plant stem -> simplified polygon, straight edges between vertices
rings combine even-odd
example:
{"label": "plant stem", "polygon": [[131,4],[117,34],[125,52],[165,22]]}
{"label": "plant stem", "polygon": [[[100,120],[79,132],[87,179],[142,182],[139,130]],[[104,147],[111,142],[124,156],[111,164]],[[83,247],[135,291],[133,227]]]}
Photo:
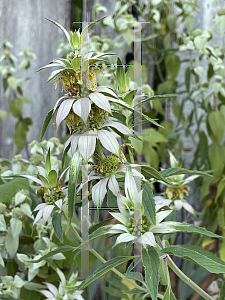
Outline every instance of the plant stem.
{"label": "plant stem", "polygon": [[[147,292],[146,289],[138,285],[129,279],[124,275],[116,269],[114,268],[112,268],[112,271],[127,282],[132,285],[133,285],[134,288],[137,288],[144,291],[145,292]],[[92,248],[90,246],[89,250],[91,253],[103,263],[104,263],[108,262]],[[73,226],[71,224],[71,228],[73,232],[77,238],[82,244],[83,242],[83,241],[79,234]],[[63,211],[63,215],[66,220],[67,220],[67,217],[65,213]],[[161,295],[157,296],[162,299],[162,297]]]}
{"label": "plant stem", "polygon": [[214,298],[213,298],[209,295],[203,290],[180,270],[169,256],[167,258],[168,266],[173,270],[176,275],[180,278],[188,285],[194,290],[201,296],[205,299],[208,300],[214,300]]}

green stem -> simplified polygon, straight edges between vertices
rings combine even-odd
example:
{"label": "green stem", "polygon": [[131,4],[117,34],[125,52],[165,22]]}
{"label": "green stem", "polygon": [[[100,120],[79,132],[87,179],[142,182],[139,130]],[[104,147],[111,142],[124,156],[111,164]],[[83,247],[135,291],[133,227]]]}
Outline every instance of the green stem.
{"label": "green stem", "polygon": [[207,300],[211,300],[215,299],[210,296],[203,290],[197,285],[188,277],[180,270],[169,256],[167,258],[168,266],[173,270],[176,275],[180,278],[188,285],[194,290],[201,296],[205,299]]}
{"label": "green stem", "polygon": [[[116,269],[114,268],[112,268],[112,271],[127,282],[132,285],[133,285],[134,288],[137,288],[146,292],[146,289],[138,285],[129,279]],[[91,253],[103,263],[104,263],[108,262],[92,248],[90,246],[89,250]],[[77,238],[82,244],[83,242],[83,241],[79,234],[73,226],[71,224],[71,228],[73,232]],[[67,220],[67,217],[65,213],[63,213],[64,218]],[[160,294],[159,299],[161,296]]]}

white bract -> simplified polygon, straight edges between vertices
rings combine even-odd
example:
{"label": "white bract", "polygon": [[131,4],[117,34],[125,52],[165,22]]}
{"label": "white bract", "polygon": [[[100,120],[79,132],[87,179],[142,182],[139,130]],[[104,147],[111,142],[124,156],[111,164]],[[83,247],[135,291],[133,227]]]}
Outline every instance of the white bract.
{"label": "white bract", "polygon": [[36,224],[43,216],[44,221],[46,222],[50,216],[53,211],[54,208],[56,208],[56,206],[60,209],[58,210],[62,210],[63,201],[64,200],[60,199],[56,201],[55,200],[55,205],[49,205],[46,203],[42,203],[37,206],[34,210],[34,211],[38,211],[38,212],[33,223],[34,224]]}
{"label": "white bract", "polygon": [[84,300],[84,299],[81,295],[83,291],[77,291],[76,289],[79,285],[81,283],[76,280],[77,274],[72,274],[69,280],[67,281],[63,273],[58,269],[57,268],[57,272],[61,280],[58,290],[53,284],[49,283],[45,283],[48,288],[48,290],[39,291],[46,297],[46,300],[56,300],[60,299],[65,300]]}
{"label": "white bract", "polygon": [[85,161],[88,161],[89,159],[94,153],[96,146],[96,142],[98,138],[104,148],[110,152],[120,157],[120,147],[118,142],[114,135],[109,131],[101,128],[110,127],[114,127],[122,133],[126,135],[130,135],[131,131],[124,125],[117,122],[110,121],[106,121],[99,130],[95,130],[97,129],[87,131],[81,134],[76,134],[71,135],[65,144],[64,150],[70,143],[71,145],[72,156],[77,148],[83,157]]}
{"label": "white bract", "polygon": [[99,182],[92,187],[92,198],[95,204],[99,207],[100,207],[106,195],[107,191],[107,186],[108,184],[108,189],[117,197],[118,197],[120,190],[117,178],[119,176],[118,173],[125,173],[125,190],[128,194],[128,189],[131,192],[133,185],[128,182],[129,172],[127,169],[127,167],[131,168],[132,177],[134,177],[143,178],[144,176],[134,168],[140,166],[136,164],[130,164],[129,166],[126,166],[126,164],[121,165],[118,169],[114,174],[106,176],[99,174],[94,175],[90,174],[89,179],[90,180],[97,179],[101,179]]}
{"label": "white bract", "polygon": [[[110,102],[117,102],[116,99],[118,99],[117,95],[110,89],[107,87],[103,86],[99,86],[96,91],[91,93],[86,97],[84,98],[80,98],[77,100],[73,98],[64,100],[65,96],[60,98],[56,103],[54,107],[54,113],[59,105],[59,107],[56,116],[56,122],[57,126],[59,126],[61,122],[65,119],[71,110],[72,109],[75,114],[77,114],[86,124],[91,108],[91,104],[95,104],[98,107],[109,113],[111,113]],[[103,93],[109,94],[111,97],[107,96],[106,97]],[[59,104],[61,102],[60,106]]]}
{"label": "white bract", "polygon": [[17,275],[13,276],[15,277],[9,276],[1,276],[1,279],[2,283],[0,283],[0,295],[7,295],[12,297],[16,299],[18,299],[20,294],[20,289],[25,285],[25,281],[24,281]]}

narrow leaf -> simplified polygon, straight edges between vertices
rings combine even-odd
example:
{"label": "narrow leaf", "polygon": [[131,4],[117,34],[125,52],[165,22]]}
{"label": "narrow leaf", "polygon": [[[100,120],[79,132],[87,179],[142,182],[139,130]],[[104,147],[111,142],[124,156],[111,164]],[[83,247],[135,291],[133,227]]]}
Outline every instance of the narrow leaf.
{"label": "narrow leaf", "polygon": [[165,248],[160,252],[162,253],[171,254],[191,261],[201,266],[207,270],[211,273],[217,273],[215,274],[225,273],[225,262],[221,260],[216,256],[212,253],[206,250],[205,250],[198,246],[192,245],[180,245],[178,246],[172,246]]}
{"label": "narrow leaf", "polygon": [[145,280],[152,299],[153,300],[157,300],[158,287],[159,283],[159,271],[160,261],[159,256],[156,250],[152,247],[147,247],[147,249],[144,248],[142,251],[142,256],[143,264],[145,268]]}
{"label": "narrow leaf", "polygon": [[41,142],[48,126],[52,118],[54,113],[53,114],[53,109],[49,111],[45,119],[43,124],[40,138],[40,142]]}
{"label": "narrow leaf", "polygon": [[148,219],[152,224],[156,224],[156,218],[155,201],[153,195],[152,189],[149,183],[147,182],[145,182],[143,186],[143,190],[142,203],[144,207],[144,211],[146,216]]}
{"label": "narrow leaf", "polygon": [[114,258],[107,262],[103,264],[97,269],[85,280],[82,283],[78,288],[80,289],[78,290],[82,290],[86,287],[91,283],[96,280],[103,275],[114,268],[115,267],[129,260],[133,259],[133,256],[121,256]]}
{"label": "narrow leaf", "polygon": [[69,245],[63,245],[65,246],[61,246],[51,251],[37,260],[34,260],[31,262],[36,263],[37,263],[47,259],[48,258],[56,254],[65,252],[74,250],[74,247],[73,247]]}
{"label": "narrow leaf", "polygon": [[68,219],[66,232],[68,232],[72,220],[74,209],[75,200],[76,194],[76,186],[81,166],[82,160],[82,158],[79,152],[77,152],[79,151],[75,152],[71,160],[69,175],[68,194]]}
{"label": "narrow leaf", "polygon": [[142,173],[145,177],[147,179],[149,179],[154,178],[154,179],[162,181],[167,183],[167,182],[163,175],[154,168],[149,166],[143,166],[141,167]]}
{"label": "narrow leaf", "polygon": [[54,230],[56,235],[62,244],[63,242],[63,237],[62,220],[62,212],[54,212],[52,216],[52,222]]}
{"label": "narrow leaf", "polygon": [[56,25],[63,31],[66,36],[69,43],[70,43],[70,36],[66,29],[58,23],[50,19],[46,18],[46,19]]}

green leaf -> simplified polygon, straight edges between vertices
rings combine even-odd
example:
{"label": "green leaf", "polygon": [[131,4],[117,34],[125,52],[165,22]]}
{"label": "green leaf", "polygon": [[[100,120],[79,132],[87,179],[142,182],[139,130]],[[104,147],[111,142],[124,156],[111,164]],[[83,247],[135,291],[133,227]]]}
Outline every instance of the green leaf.
{"label": "green leaf", "polygon": [[45,164],[45,168],[48,174],[49,172],[50,174],[51,168],[51,163],[50,158],[51,150],[49,146],[48,152],[46,158]]}
{"label": "green leaf", "polygon": [[170,286],[168,286],[163,298],[163,300],[177,300],[175,296],[172,291]]}
{"label": "green leaf", "polygon": [[11,257],[12,258],[14,257],[18,249],[19,243],[19,237],[18,235],[14,237],[13,238],[13,234],[11,229],[10,227],[6,235],[5,242],[5,246],[7,250]]}
{"label": "green leaf", "polygon": [[129,291],[129,289],[125,284],[121,282],[122,281],[111,276],[110,276],[106,278],[106,280],[109,284],[114,286],[120,289],[121,290],[125,291]]}
{"label": "green leaf", "polygon": [[144,284],[144,282],[142,274],[139,272],[126,272],[125,275],[126,277],[134,280],[137,281],[142,282],[140,283]]}
{"label": "green leaf", "polygon": [[120,290],[110,287],[106,287],[102,286],[101,289],[102,289],[108,293],[109,294],[113,296],[118,297],[121,299],[125,299],[129,300],[128,296]]}
{"label": "green leaf", "polygon": [[169,141],[163,136],[163,135],[153,128],[149,128],[142,130],[142,135],[143,133],[142,139],[145,141],[147,141],[153,144],[158,143],[164,143]]}
{"label": "green leaf", "polygon": [[209,160],[211,165],[211,168],[215,170],[213,174],[216,177],[218,177],[223,174],[223,172],[225,164],[225,148],[223,145],[219,145],[213,144],[209,146],[208,151]]}
{"label": "green leaf", "polygon": [[75,152],[71,160],[70,168],[69,173],[68,195],[68,219],[66,232],[68,232],[72,219],[74,210],[75,199],[76,195],[76,186],[78,178],[79,173],[81,168],[82,158],[78,150],[77,152]]}
{"label": "green leaf", "polygon": [[10,225],[12,233],[13,238],[15,238],[15,237],[20,235],[22,228],[22,221],[18,219],[13,217],[13,218],[10,219]]}
{"label": "green leaf", "polygon": [[12,199],[18,191],[22,189],[26,189],[29,190],[29,182],[27,179],[23,178],[15,178],[8,182],[1,185],[0,186],[0,202],[9,203],[11,203]]}
{"label": "green leaf", "polygon": [[15,98],[11,100],[9,104],[9,109],[11,113],[12,113],[14,117],[19,118],[23,117],[22,116],[23,110],[23,102],[24,104],[23,98]]}
{"label": "green leaf", "polygon": [[202,234],[209,237],[218,238],[222,238],[222,236],[220,236],[214,233],[209,231],[204,228],[196,226],[192,224],[188,224],[177,222],[172,222],[176,224],[172,225],[167,225],[170,227],[175,229],[180,232],[184,232],[195,233]]}
{"label": "green leaf", "polygon": [[18,81],[16,77],[15,76],[11,76],[9,77],[8,77],[7,81],[9,86],[15,90],[17,89]]}
{"label": "green leaf", "polygon": [[26,140],[26,135],[29,128],[25,120],[25,119],[21,120],[20,120],[16,123],[15,128],[14,136],[14,140],[18,149],[18,152],[20,152],[23,148],[25,144]]}
{"label": "green leaf", "polygon": [[84,34],[88,29],[89,28],[90,28],[94,25],[102,20],[103,20],[107,17],[104,17],[100,18],[94,21],[89,24],[82,30],[82,34]]}
{"label": "green leaf", "polygon": [[[156,100],[168,98],[176,97],[179,95],[177,94],[165,94],[163,95],[155,95],[146,99],[142,100],[140,103],[143,103],[154,100],[154,101]],[[139,105],[141,104],[137,104]]]}
{"label": "green leaf", "polygon": [[207,270],[211,273],[217,273],[215,274],[225,273],[225,262],[221,260],[216,256],[212,253],[206,250],[205,250],[198,246],[192,245],[181,245],[177,246],[172,246],[165,248],[161,250],[161,253],[164,253],[174,255],[191,261],[201,266]]}
{"label": "green leaf", "polygon": [[112,225],[107,225],[102,227],[101,227],[97,229],[92,233],[89,236],[88,241],[91,241],[103,235],[107,234],[112,227]]}
{"label": "green leaf", "polygon": [[64,212],[55,212],[57,211],[53,212],[52,217],[52,223],[56,236],[57,236],[61,243],[63,243],[63,237],[62,220],[62,213]]}
{"label": "green leaf", "polygon": [[63,245],[65,246],[61,246],[51,251],[37,260],[34,260],[31,262],[36,263],[40,262],[56,254],[65,252],[69,251],[73,251],[75,248],[73,246],[67,245]]}
{"label": "green leaf", "polygon": [[125,73],[124,68],[120,59],[119,57],[117,60],[116,78],[116,79],[118,86],[119,91],[122,92],[122,93],[128,91],[126,90]]}
{"label": "green leaf", "polygon": [[168,269],[167,265],[166,260],[162,259],[160,259],[159,275],[160,284],[163,285],[168,285]]}
{"label": "green leaf", "polygon": [[168,54],[165,58],[165,63],[166,69],[168,74],[171,79],[175,79],[178,74],[180,67],[180,59],[178,55],[172,54]]}
{"label": "green leaf", "polygon": [[146,142],[146,140],[143,144],[143,151],[144,157],[148,165],[150,165],[155,169],[157,170],[159,166],[159,154],[155,149],[150,142]]}
{"label": "green leaf", "polygon": [[225,119],[223,113],[220,111],[211,111],[208,116],[208,123],[210,127],[212,134],[210,135],[214,142],[218,144],[219,145],[224,135],[225,121]]}
{"label": "green leaf", "polygon": [[41,142],[48,126],[54,114],[53,111],[55,110],[53,109],[51,110],[50,110],[46,116],[46,117],[43,124],[40,138],[40,142]]}
{"label": "green leaf", "polygon": [[57,26],[63,31],[66,36],[69,43],[70,43],[70,36],[66,29],[58,23],[50,19],[46,18],[47,20],[51,22]]}
{"label": "green leaf", "polygon": [[145,119],[151,123],[159,127],[163,127],[162,128],[164,127],[159,124],[154,120],[149,117],[133,107],[132,107],[123,101],[122,100],[113,98],[113,101],[118,104],[125,108],[126,108],[133,113],[134,112],[141,116],[141,117]]}
{"label": "green leaf", "polygon": [[106,219],[104,220],[97,224],[96,224],[89,229],[89,234],[91,234],[97,230],[98,228],[103,226],[109,222],[113,219],[115,218],[112,217],[108,219]]}
{"label": "green leaf", "polygon": [[80,69],[81,65],[81,57],[75,57],[72,61],[71,63],[75,71],[79,69]]}
{"label": "green leaf", "polygon": [[112,193],[110,189],[108,189],[107,196],[107,207],[110,208],[116,208],[118,207],[117,202],[117,197]]}
{"label": "green leaf", "polygon": [[58,178],[58,175],[56,171],[55,170],[51,170],[48,175],[48,179],[50,186],[50,188],[56,187]]}
{"label": "green leaf", "polygon": [[84,280],[78,288],[80,290],[84,289],[86,287],[91,283],[96,280],[103,275],[114,268],[115,267],[129,260],[133,259],[133,256],[120,256],[112,259],[103,264],[98,268],[85,280]]}
{"label": "green leaf", "polygon": [[160,261],[158,253],[153,247],[142,248],[142,256],[143,264],[145,268],[145,280],[152,299],[153,300],[157,300],[158,287],[159,283],[159,271]]}
{"label": "green leaf", "polygon": [[223,282],[222,288],[221,288],[219,300],[224,300],[225,298],[225,282]]}
{"label": "green leaf", "polygon": [[162,174],[155,169],[149,166],[141,166],[142,173],[145,177],[145,178],[149,180],[150,179],[154,178],[154,179],[162,181],[167,183],[167,181]]}
{"label": "green leaf", "polygon": [[156,224],[156,216],[155,205],[155,201],[153,195],[152,189],[149,183],[147,182],[145,182],[143,186],[143,190],[142,203],[144,207],[144,212],[149,221],[153,224]]}
{"label": "green leaf", "polygon": [[167,177],[175,175],[184,175],[182,174],[187,175],[185,174],[190,175],[197,175],[212,176],[206,172],[204,172],[196,170],[189,170],[182,168],[170,168],[168,169],[167,169],[160,171],[160,174],[165,177]]}

